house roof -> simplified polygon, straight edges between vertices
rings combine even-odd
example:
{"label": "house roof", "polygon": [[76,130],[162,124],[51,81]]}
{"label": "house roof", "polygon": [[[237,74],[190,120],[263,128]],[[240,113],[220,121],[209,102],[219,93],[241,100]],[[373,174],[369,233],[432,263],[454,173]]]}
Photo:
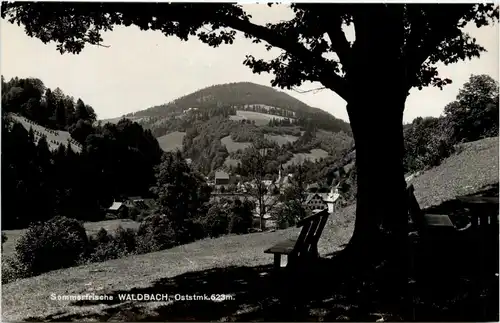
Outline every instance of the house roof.
{"label": "house roof", "polygon": [[217,171],[215,174],[215,179],[229,179],[229,174],[223,171]]}
{"label": "house roof", "polygon": [[313,198],[317,196],[324,200],[322,196],[320,195],[325,193],[311,193],[307,195],[305,202],[306,204],[310,202]]}
{"label": "house roof", "polygon": [[109,209],[110,210],[117,210],[124,204],[121,202],[113,202],[113,203]]}

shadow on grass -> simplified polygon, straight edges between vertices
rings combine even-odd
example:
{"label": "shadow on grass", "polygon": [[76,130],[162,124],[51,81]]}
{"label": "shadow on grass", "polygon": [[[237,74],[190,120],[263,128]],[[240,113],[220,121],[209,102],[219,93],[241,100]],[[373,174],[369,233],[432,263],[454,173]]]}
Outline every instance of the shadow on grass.
{"label": "shadow on grass", "polygon": [[[113,300],[99,302],[83,301],[71,303],[75,307],[79,307],[78,312],[88,310],[86,314],[60,313],[46,317],[29,319],[35,321],[79,321],[86,320],[109,321],[306,321],[376,321],[382,319],[386,321],[463,321],[478,322],[499,320],[498,277],[490,273],[483,278],[482,285],[478,287],[474,270],[458,270],[477,267],[474,258],[469,257],[474,251],[466,244],[456,240],[435,253],[436,257],[431,258],[426,254],[417,259],[424,267],[417,266],[414,278],[407,274],[408,284],[400,289],[403,297],[396,297],[388,292],[387,285],[391,284],[390,274],[376,268],[362,268],[364,273],[360,273],[360,268],[348,268],[342,263],[340,254],[334,254],[332,259],[324,259],[316,266],[307,265],[297,272],[273,272],[271,266],[217,268],[208,270],[187,273],[170,278],[160,279],[150,286],[113,292]],[[223,294],[230,295],[232,299],[218,302],[210,301],[178,301],[154,304],[146,302],[120,300],[117,294],[139,294],[200,295]],[[440,206],[443,211],[456,212],[460,206],[452,201]],[[97,310],[93,305],[108,305]],[[497,185],[491,191],[499,190]],[[441,237],[444,242],[447,237]],[[496,261],[498,270],[498,255]]]}
{"label": "shadow on grass", "polygon": [[[219,268],[188,273],[171,278],[159,279],[152,286],[114,292],[113,301],[92,302],[88,301],[75,302],[70,305],[80,307],[79,312],[88,310],[86,314],[60,313],[42,318],[31,318],[30,321],[80,321],[84,320],[111,321],[269,321],[376,321],[380,319],[387,321],[498,321],[498,279],[490,282],[492,287],[487,296],[477,299],[468,296],[472,287],[467,279],[447,279],[440,282],[436,281],[413,289],[408,285],[405,303],[399,303],[390,295],[386,295],[383,288],[388,281],[374,271],[367,275],[352,274],[335,270],[338,265],[332,260],[324,260],[320,266],[295,273],[273,272],[271,266]],[[218,302],[212,301],[178,301],[150,306],[153,303],[134,301],[120,301],[118,297],[119,293],[130,294],[176,294],[185,295],[222,294],[231,295],[232,299]],[[91,306],[105,303],[107,306],[98,310]]]}

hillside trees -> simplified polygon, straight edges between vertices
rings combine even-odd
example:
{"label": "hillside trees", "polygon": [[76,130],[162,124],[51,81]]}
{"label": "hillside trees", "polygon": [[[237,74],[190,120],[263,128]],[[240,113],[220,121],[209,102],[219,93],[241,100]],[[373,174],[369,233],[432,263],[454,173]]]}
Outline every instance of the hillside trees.
{"label": "hillside trees", "polygon": [[437,118],[433,117],[417,117],[411,124],[407,125],[404,131],[405,145],[405,154],[404,161],[405,171],[417,171],[436,166],[453,152],[454,146],[459,143],[473,141],[492,136],[498,136],[498,83],[488,75],[472,75],[460,90],[456,100],[448,104],[444,110],[444,115]]}
{"label": "hillside trees", "polygon": [[[150,187],[154,184],[154,166],[160,162],[163,153],[151,132],[128,120],[124,120],[115,125],[93,126],[91,122],[95,117],[93,110],[79,100],[75,110],[73,103],[73,98],[66,96],[59,88],[52,91],[43,87],[42,81],[26,80],[15,78],[1,85],[8,91],[2,93],[2,103],[8,102],[8,109],[2,111],[2,226],[7,229],[24,228],[33,222],[47,220],[57,215],[84,220],[95,220],[101,217],[101,208],[109,206],[113,199],[122,196],[148,196]],[[76,120],[76,110],[80,111],[77,122],[69,127],[73,136],[84,145],[81,152],[76,153],[69,142],[51,151],[46,137],[38,133],[36,137],[33,128],[27,130],[8,113],[15,111],[26,116],[39,115],[55,106],[56,119],[46,119],[46,126],[55,121],[66,128],[69,120]],[[38,103],[38,111],[23,110],[29,101]],[[13,85],[19,85],[20,101],[10,100],[13,90],[18,88]],[[73,119],[66,119],[66,112],[71,112]],[[23,89],[26,84],[35,84],[27,86],[28,92]],[[45,93],[45,99],[41,99],[41,93]]]}
{"label": "hillside trees", "polygon": [[304,203],[307,197],[305,187],[306,180],[305,175],[305,168],[301,165],[296,165],[296,171],[290,180],[290,185],[286,187],[282,196],[283,204],[276,210],[278,221],[278,225],[281,227],[286,227],[294,225],[298,221],[306,216],[307,212],[304,206]]}
{"label": "hillside trees", "polygon": [[96,115],[93,109],[90,105],[86,105],[81,98],[77,100],[75,110],[75,103],[73,98],[64,94],[61,89],[58,88],[53,91],[45,86],[41,80],[33,78],[20,79],[16,77],[6,82],[2,76],[2,107],[4,112],[10,112],[19,114],[41,125],[51,129],[67,130],[80,120],[87,121],[92,124],[96,119]]}
{"label": "hillside trees", "polygon": [[350,127],[346,122],[333,116],[325,111],[311,107],[289,95],[269,87],[248,82],[233,83],[214,85],[184,96],[170,103],[152,107],[148,109],[126,115],[126,116],[145,117],[168,117],[175,114],[179,114],[191,108],[199,108],[198,114],[203,116],[203,118],[209,118],[204,111],[208,108],[214,106],[230,106],[242,110],[265,113],[285,117],[294,117],[299,114],[302,120],[311,119],[323,129],[334,132],[341,131],[350,132]]}
{"label": "hillside trees", "polygon": [[[404,146],[402,121],[406,98],[412,87],[436,86],[441,87],[452,81],[438,77],[436,62],[452,63],[468,58],[479,56],[485,49],[461,29],[470,22],[481,28],[498,18],[498,8],[493,4],[368,4],[364,5],[344,4],[291,4],[295,17],[290,20],[262,26],[252,22],[242,6],[229,4],[150,3],[146,4],[104,3],[87,4],[73,3],[10,3],[3,6],[2,17],[8,18],[10,22],[23,24],[27,34],[39,38],[44,42],[55,41],[60,52],[79,53],[86,44],[99,45],[102,40],[100,32],[113,29],[115,25],[135,25],[144,30],[159,30],[167,36],[175,35],[183,40],[195,35],[203,42],[215,48],[223,43],[232,44],[238,30],[256,43],[266,41],[268,46],[284,50],[277,58],[268,62],[248,55],[243,63],[256,73],[269,72],[275,75],[271,85],[289,89],[306,81],[317,82],[336,93],[345,100],[356,147],[356,159],[358,186],[355,231],[347,250],[358,251],[356,261],[370,260],[365,254],[377,255],[367,250],[382,250],[388,254],[402,253],[404,245],[407,207],[406,203],[379,203],[389,195],[393,201],[406,201],[403,161]],[[342,26],[354,24],[355,40],[352,44],[346,39]],[[326,58],[335,52],[337,59]],[[388,239],[393,242],[378,247]]]}
{"label": "hillside trees", "polygon": [[498,82],[488,75],[472,75],[460,90],[456,101],[452,102],[445,107],[445,115],[452,132],[452,139],[456,142],[464,142],[478,140],[487,137],[498,136],[499,96],[499,87]]}
{"label": "hillside trees", "polygon": [[261,143],[257,142],[244,152],[241,160],[240,173],[245,173],[250,181],[246,186],[246,192],[257,201],[257,205],[260,222],[260,229],[264,231],[265,227],[264,215],[272,211],[278,201],[278,200],[268,194],[268,189],[264,182],[267,173],[266,169],[272,160],[272,155],[268,151],[269,149]]}
{"label": "hillside trees", "polygon": [[155,195],[162,212],[170,222],[173,232],[175,232],[175,240],[182,244],[196,239],[199,230],[196,227],[196,221],[199,217],[206,209],[206,204],[210,197],[210,189],[203,178],[199,173],[192,171],[183,157],[181,152],[178,151],[174,153],[164,153],[162,161],[157,167],[156,178],[156,183],[151,190]]}

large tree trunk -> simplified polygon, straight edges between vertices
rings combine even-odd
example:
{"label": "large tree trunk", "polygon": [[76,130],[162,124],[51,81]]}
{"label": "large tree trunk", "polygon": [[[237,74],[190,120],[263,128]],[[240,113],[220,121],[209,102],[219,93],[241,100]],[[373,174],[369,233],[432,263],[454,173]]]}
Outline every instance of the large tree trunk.
{"label": "large tree trunk", "polygon": [[406,246],[405,241],[407,234],[407,209],[403,162],[404,143],[402,122],[406,93],[393,88],[384,88],[374,85],[351,100],[348,104],[348,110],[355,142],[356,150],[357,184],[357,203],[355,227],[353,236],[349,244],[350,249],[356,249],[365,260],[371,260],[367,255],[375,256],[384,254],[387,256],[401,253]]}
{"label": "large tree trunk", "polygon": [[376,85],[370,88],[365,88],[354,98],[348,102],[348,111],[355,142],[356,152],[357,183],[356,214],[354,233],[343,253],[346,257],[342,260],[350,271],[363,281],[366,273],[370,279],[376,278],[379,282],[377,289],[385,295],[387,303],[398,304],[405,316],[411,314],[411,304],[406,296],[409,269],[407,241],[408,213],[406,187],[403,163],[404,146],[403,127],[403,115],[406,93],[390,86],[384,89]]}

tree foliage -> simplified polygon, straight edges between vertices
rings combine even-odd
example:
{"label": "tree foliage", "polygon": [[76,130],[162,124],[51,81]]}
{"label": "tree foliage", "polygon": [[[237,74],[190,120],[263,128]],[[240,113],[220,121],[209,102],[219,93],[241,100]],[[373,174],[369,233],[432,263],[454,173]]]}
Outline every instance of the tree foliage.
{"label": "tree foliage", "polygon": [[[285,51],[269,62],[249,56],[244,61],[255,73],[272,72],[275,76],[272,85],[288,88],[299,85],[305,81],[318,81],[348,101],[350,97],[351,75],[359,57],[368,58],[372,53],[363,51],[377,46],[381,52],[398,51],[398,61],[390,64],[406,65],[405,89],[430,85],[441,86],[450,82],[438,76],[435,64],[440,61],[449,64],[462,59],[478,56],[485,49],[461,29],[470,21],[479,27],[488,25],[492,19],[498,19],[498,8],[493,4],[462,4],[450,6],[431,4],[393,5],[385,4],[375,4],[362,6],[351,4],[294,4],[290,6],[295,15],[291,20],[261,26],[254,23],[241,5],[227,4],[147,3],[96,3],[92,4],[74,3],[3,3],[2,16],[11,22],[24,25],[27,35],[41,39],[44,43],[55,41],[60,52],[80,53],[86,44],[101,45],[102,41],[101,33],[119,25],[136,25],[142,30],[157,30],[168,36],[176,36],[185,41],[194,36],[215,48],[223,43],[232,44],[238,30],[257,43],[265,41],[268,48],[277,47]],[[352,45],[346,38],[341,26],[353,24],[356,32],[356,41]],[[335,53],[338,59],[325,58],[327,53]],[[377,62],[382,65],[387,62]]]}
{"label": "tree foliage", "polygon": [[[2,76],[2,111],[15,113],[23,116],[47,128],[56,130],[67,130],[73,126],[78,122],[84,122],[93,123],[96,119],[96,115],[92,107],[84,103],[82,99],[78,99],[75,104],[74,98],[64,94],[60,89],[51,90],[50,88],[46,88],[43,82],[39,79],[31,78],[21,79],[16,77],[6,82]],[[76,103],[76,110],[74,107]]]}
{"label": "tree foliage", "polygon": [[191,241],[197,238],[197,230],[195,223],[198,218],[206,211],[206,204],[210,197],[210,189],[205,182],[204,178],[198,173],[192,170],[187,164],[181,153],[179,151],[175,153],[166,153],[163,157],[162,162],[157,166],[156,179],[156,185],[151,189],[157,198],[161,213],[164,214],[170,223],[175,234],[176,241],[184,242]]}
{"label": "tree foliage", "polygon": [[499,107],[498,98],[499,88],[498,83],[488,75],[471,75],[469,81],[465,83],[459,91],[456,100],[445,106],[443,116],[437,118],[431,117],[424,118],[420,117],[414,119],[412,123],[407,126],[404,132],[405,142],[405,170],[411,172],[423,170],[436,166],[445,158],[454,152],[454,146],[459,143],[473,141],[489,137],[498,136],[498,115]]}
{"label": "tree foliage", "polygon": [[452,132],[453,140],[457,142],[472,141],[493,136],[498,136],[499,96],[499,87],[498,82],[488,75],[472,75],[469,80],[460,90],[456,101],[452,102],[445,107],[445,115],[447,118],[448,124]]}

